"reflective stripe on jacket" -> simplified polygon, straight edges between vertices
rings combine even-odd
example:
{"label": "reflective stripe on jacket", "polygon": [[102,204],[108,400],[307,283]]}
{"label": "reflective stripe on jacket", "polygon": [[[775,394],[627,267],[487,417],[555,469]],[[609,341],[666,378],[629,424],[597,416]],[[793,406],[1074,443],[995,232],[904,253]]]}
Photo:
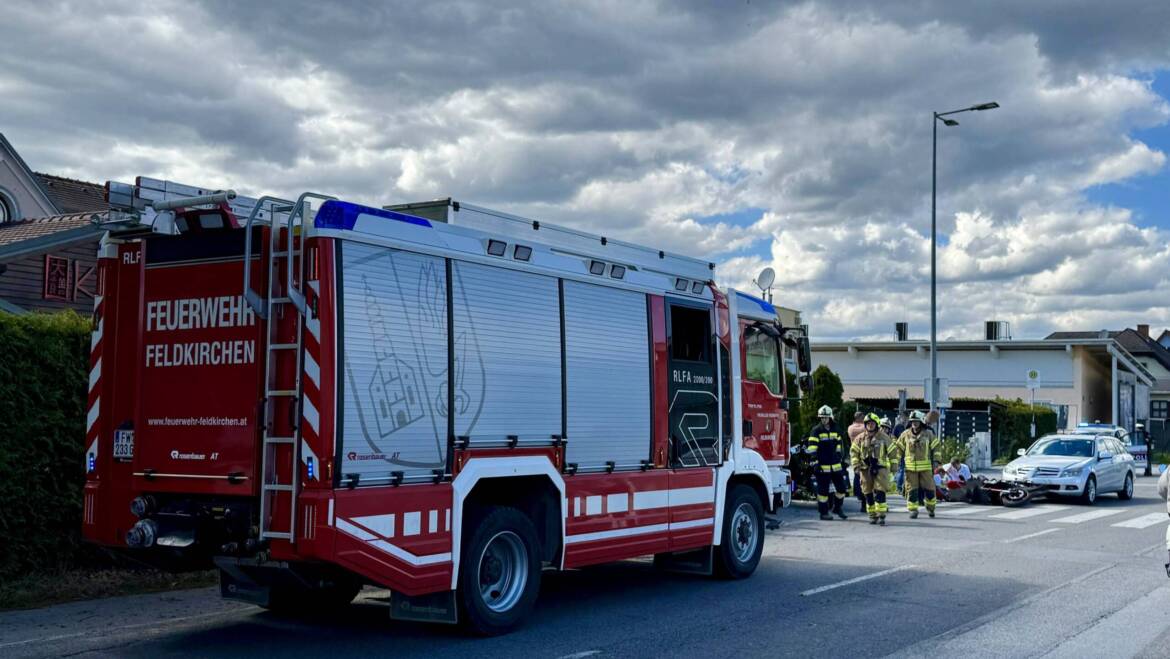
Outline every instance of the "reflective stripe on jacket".
{"label": "reflective stripe on jacket", "polygon": [[888,469],[890,464],[891,442],[890,437],[880,430],[873,436],[864,433],[854,441],[850,451],[850,459],[852,467],[859,471],[867,467],[866,458],[876,458],[878,465]]}
{"label": "reflective stripe on jacket", "polygon": [[844,471],[844,445],[842,436],[838,431],[835,423],[831,421],[828,425],[820,424],[812,428],[806,442],[806,452],[814,455],[819,466],[818,471],[825,472],[833,472]]}
{"label": "reflective stripe on jacket", "polygon": [[924,427],[917,435],[910,429],[905,430],[895,443],[895,452],[904,459],[906,471],[932,471],[935,463],[939,462],[940,458],[939,452],[940,442],[931,430]]}

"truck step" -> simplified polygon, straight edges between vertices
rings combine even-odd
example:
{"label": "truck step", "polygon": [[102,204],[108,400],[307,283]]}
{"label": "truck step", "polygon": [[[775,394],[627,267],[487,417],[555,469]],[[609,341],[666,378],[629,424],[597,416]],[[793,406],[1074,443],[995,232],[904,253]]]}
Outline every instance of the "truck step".
{"label": "truck step", "polygon": [[288,350],[297,348],[297,344],[293,343],[274,343],[269,345],[269,350]]}
{"label": "truck step", "polygon": [[287,532],[263,531],[261,535],[263,539],[276,539],[291,540],[292,538],[291,534]]}
{"label": "truck step", "polygon": [[261,488],[265,491],[290,492],[293,491],[293,486],[290,484],[264,483]]}
{"label": "truck step", "polygon": [[283,396],[281,397],[296,396],[296,389],[276,389],[274,390],[269,390],[266,392],[268,396]]}
{"label": "truck step", "polygon": [[295,442],[295,437],[267,437],[263,440],[265,444],[273,444],[290,445]]}

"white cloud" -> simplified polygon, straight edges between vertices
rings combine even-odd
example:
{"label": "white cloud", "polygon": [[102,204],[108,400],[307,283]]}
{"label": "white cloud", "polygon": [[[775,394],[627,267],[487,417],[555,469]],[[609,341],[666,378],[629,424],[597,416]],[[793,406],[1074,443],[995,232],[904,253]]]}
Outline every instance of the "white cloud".
{"label": "white cloud", "polygon": [[286,195],[310,188],[376,204],[449,196],[718,261],[721,281],[751,290],[751,278],[766,265],[777,269],[777,301],[803,309],[816,336],[884,336],[899,319],[925,332],[928,312],[931,111],[996,99],[1002,110],[960,115],[958,128],[939,128],[940,317],[944,335],[973,336],[989,318],[1012,320],[1019,336],[1087,326],[1166,322],[1168,231],[1138,226],[1131,210],[1093,203],[1089,190],[1162,171],[1167,156],[1135,133],[1170,121],[1170,106],[1151,89],[1151,73],[1170,64],[1170,6],[1139,1],[1067,9],[1049,2],[891,3],[856,0],[769,4],[613,2],[282,4],[208,2],[151,5],[118,0],[87,7],[25,0],[6,5],[6,38],[0,45],[1,128],[36,168],[99,181],[142,174]]}

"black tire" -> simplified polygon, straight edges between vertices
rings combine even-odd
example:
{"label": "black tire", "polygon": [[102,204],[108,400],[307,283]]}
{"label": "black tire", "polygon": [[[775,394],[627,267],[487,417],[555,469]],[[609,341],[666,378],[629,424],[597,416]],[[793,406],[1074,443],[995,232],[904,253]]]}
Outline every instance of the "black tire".
{"label": "black tire", "polygon": [[1097,488],[1095,476],[1090,474],[1086,482],[1085,489],[1080,498],[1080,502],[1085,505],[1094,505],[1097,499]]}
{"label": "black tire", "polygon": [[1018,507],[1027,504],[1031,498],[1031,492],[1025,488],[1016,486],[1010,488],[1002,493],[1000,497],[1002,505],[1006,507]]}
{"label": "black tire", "polygon": [[472,516],[467,527],[466,541],[462,548],[457,597],[461,622],[472,632],[486,636],[504,634],[518,627],[531,612],[539,591],[542,566],[540,545],[532,520],[513,507],[490,507]]}
{"label": "black tire", "polygon": [[1134,489],[1133,473],[1127,473],[1125,481],[1122,489],[1116,494],[1120,500],[1127,501],[1133,499]]}
{"label": "black tire", "polygon": [[715,550],[715,571],[718,576],[729,579],[741,579],[750,576],[755,570],[761,558],[764,538],[764,512],[759,497],[753,489],[746,485],[740,484],[730,488],[724,510],[722,542]]}

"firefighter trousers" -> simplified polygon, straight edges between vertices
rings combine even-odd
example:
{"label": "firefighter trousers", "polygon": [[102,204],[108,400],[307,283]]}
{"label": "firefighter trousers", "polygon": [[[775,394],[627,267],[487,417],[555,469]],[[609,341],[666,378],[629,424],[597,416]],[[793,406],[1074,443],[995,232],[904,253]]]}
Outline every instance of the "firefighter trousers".
{"label": "firefighter trousers", "polygon": [[843,471],[837,471],[827,472],[819,471],[815,473],[818,510],[823,515],[828,514],[830,507],[830,496],[829,489],[831,483],[835,492],[832,504],[832,510],[839,513],[848,488],[847,479],[847,473]]}
{"label": "firefighter trousers", "polygon": [[871,475],[868,469],[861,469],[861,487],[866,503],[866,509],[870,518],[884,518],[889,510],[886,501],[886,492],[889,482],[889,469],[881,468],[877,474]]}
{"label": "firefighter trousers", "polygon": [[933,511],[936,505],[935,484],[932,470],[906,470],[907,508],[911,512],[919,510],[919,503],[923,500],[928,511]]}

